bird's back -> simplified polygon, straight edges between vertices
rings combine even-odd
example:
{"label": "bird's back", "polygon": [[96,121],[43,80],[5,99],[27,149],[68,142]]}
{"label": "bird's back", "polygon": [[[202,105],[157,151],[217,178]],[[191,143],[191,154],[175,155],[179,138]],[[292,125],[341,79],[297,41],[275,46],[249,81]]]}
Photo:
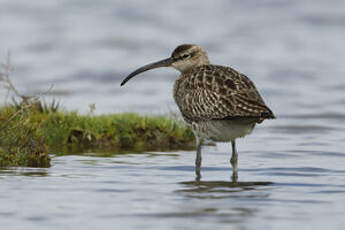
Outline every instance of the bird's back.
{"label": "bird's back", "polygon": [[242,119],[254,118],[258,123],[265,119],[271,119],[275,117],[271,110],[267,107],[252,81],[248,77],[229,67],[214,65],[209,64],[195,67],[188,71],[183,72],[179,78],[175,83],[174,88],[174,98],[183,116],[187,121],[194,122],[217,120]]}

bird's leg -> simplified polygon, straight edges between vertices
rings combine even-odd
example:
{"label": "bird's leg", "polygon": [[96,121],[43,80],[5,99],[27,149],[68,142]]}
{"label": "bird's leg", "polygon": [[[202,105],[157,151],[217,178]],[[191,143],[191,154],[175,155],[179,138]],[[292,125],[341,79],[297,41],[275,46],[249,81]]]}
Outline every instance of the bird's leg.
{"label": "bird's leg", "polygon": [[201,177],[201,175],[200,171],[202,158],[201,157],[201,145],[202,141],[197,137],[196,138],[196,154],[195,167],[196,181],[200,181]]}
{"label": "bird's leg", "polygon": [[233,140],[232,142],[231,140],[232,148],[232,156],[230,162],[232,166],[233,170],[232,178],[232,182],[237,183],[238,179],[238,153],[237,153],[235,140]]}

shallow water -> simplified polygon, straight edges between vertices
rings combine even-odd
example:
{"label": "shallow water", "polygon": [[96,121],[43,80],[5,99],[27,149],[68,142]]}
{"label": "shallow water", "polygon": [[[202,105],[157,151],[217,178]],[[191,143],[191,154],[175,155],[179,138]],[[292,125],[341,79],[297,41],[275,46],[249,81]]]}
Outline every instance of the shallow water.
{"label": "shallow water", "polygon": [[227,144],[204,148],[204,164],[202,170],[202,181],[198,183],[194,181],[193,152],[154,153],[117,155],[106,158],[91,156],[69,156],[55,157],[51,169],[10,169],[1,171],[0,178],[2,189],[0,215],[2,226],[11,226],[11,229],[35,229],[39,226],[43,229],[72,229],[82,225],[84,229],[106,228],[125,229],[208,229],[214,227],[221,229],[256,229],[260,228],[275,229],[341,229],[345,223],[344,216],[345,192],[343,160],[345,156],[325,151],[321,153],[295,150],[289,150],[277,152],[265,150],[264,146],[255,151],[241,142],[239,184],[235,185],[230,182],[231,170],[228,163],[229,153]]}
{"label": "shallow water", "polygon": [[177,151],[166,153],[126,154],[104,157],[91,153],[67,156],[54,156],[51,169],[12,168],[0,170],[0,224],[8,229],[77,229],[113,228],[130,229],[232,229],[343,229],[345,222],[345,109],[345,64],[345,32],[344,1],[271,1],[188,1],[116,1],[112,0],[86,1],[24,1],[1,0],[0,5],[0,58],[4,57],[4,51],[10,49],[15,70],[13,76],[14,83],[25,92],[37,92],[55,84],[48,100],[55,96],[67,108],[87,112],[89,104],[96,103],[96,113],[135,111],[142,113],[166,113],[177,110],[171,95],[172,85],[177,73],[173,70],[164,69],[148,72],[131,81],[122,89],[119,84],[124,76],[139,66],[168,56],[174,47],[183,42],[197,43],[206,48],[213,63],[230,65],[246,74],[253,80],[278,119],[258,125],[251,136],[238,140],[240,183],[236,186],[231,183],[230,144],[221,144],[203,149],[202,182],[194,182],[194,152]]}

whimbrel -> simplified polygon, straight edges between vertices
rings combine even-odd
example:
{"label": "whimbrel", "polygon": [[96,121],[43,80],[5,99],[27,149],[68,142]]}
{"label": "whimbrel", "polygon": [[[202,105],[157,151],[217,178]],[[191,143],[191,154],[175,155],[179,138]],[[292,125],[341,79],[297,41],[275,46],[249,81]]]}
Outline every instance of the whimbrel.
{"label": "whimbrel", "polygon": [[231,142],[232,146],[232,155],[230,160],[233,170],[232,181],[237,183],[238,173],[238,154],[236,148],[236,138],[243,137],[251,133],[256,124],[261,122],[266,119],[274,119],[275,117],[271,110],[267,107],[252,81],[248,77],[232,68],[223,66],[210,64],[207,54],[200,46],[193,44],[184,44],[177,47],[169,58],[143,66],[139,68],[130,74],[122,81],[121,86],[138,74],[151,69],[162,67],[172,67],[181,72],[179,78],[175,81],[173,93],[174,98],[185,121],[191,128],[196,138],[196,154],[195,167],[196,179],[200,180],[201,176],[200,172],[201,162],[201,145],[205,139],[210,139],[217,142]]}

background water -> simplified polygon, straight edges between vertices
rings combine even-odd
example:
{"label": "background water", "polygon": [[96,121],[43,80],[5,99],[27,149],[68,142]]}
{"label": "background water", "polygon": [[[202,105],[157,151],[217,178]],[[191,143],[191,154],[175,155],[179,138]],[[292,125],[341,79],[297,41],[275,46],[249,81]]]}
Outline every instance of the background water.
{"label": "background water", "polygon": [[0,224],[8,229],[75,229],[81,226],[85,229],[134,229],[232,229],[343,229],[345,222],[345,96],[345,42],[345,2],[340,0],[326,1],[317,0],[211,1],[149,1],[71,0],[48,1],[0,0],[0,59],[4,60],[7,50],[11,52],[14,67],[13,82],[25,93],[35,93],[55,85],[48,99],[56,98],[69,110],[88,111],[88,104],[96,104],[96,113],[135,111],[142,113],[166,113],[177,110],[171,95],[172,85],[178,73],[167,68],[147,72],[120,89],[119,83],[129,72],[146,63],[167,57],[176,46],[182,43],[197,43],[207,49],[211,62],[231,66],[246,74],[254,81],[267,103],[278,116],[277,120],[265,122],[257,127],[252,135],[238,141],[239,159],[239,180],[243,186],[232,187],[230,182],[231,170],[229,164],[230,146],[226,144],[203,148],[202,184],[194,184],[194,152],[177,151],[166,153],[129,154],[104,157],[92,153],[70,156],[57,156],[53,158],[52,167],[47,169],[13,168],[0,171]]}

